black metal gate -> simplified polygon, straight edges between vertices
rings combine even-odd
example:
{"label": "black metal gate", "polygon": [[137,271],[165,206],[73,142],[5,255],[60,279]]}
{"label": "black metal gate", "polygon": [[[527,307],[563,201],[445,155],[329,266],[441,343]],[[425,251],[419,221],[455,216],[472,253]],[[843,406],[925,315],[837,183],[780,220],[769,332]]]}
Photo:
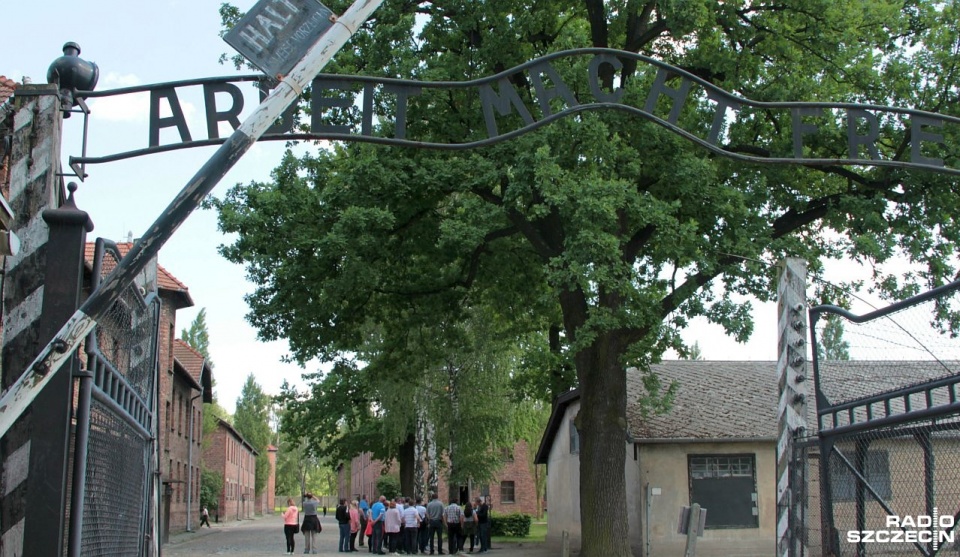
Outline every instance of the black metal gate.
{"label": "black metal gate", "polygon": [[834,306],[818,306],[810,310],[816,401],[817,441],[798,444],[794,463],[804,478],[806,509],[805,532],[820,539],[808,539],[810,553],[828,555],[943,555],[956,552],[955,526],[960,510],[960,360],[955,307],[960,282],[956,282],[880,310],[858,316]]}
{"label": "black metal gate", "polygon": [[[126,287],[120,298],[85,341],[86,367],[80,375],[77,401],[74,469],[71,496],[69,555],[145,555],[154,529],[155,474],[157,458],[155,451],[157,354],[160,301],[155,289],[149,292],[137,281]],[[97,239],[93,267],[93,290],[117,266],[122,256],[113,242]]]}

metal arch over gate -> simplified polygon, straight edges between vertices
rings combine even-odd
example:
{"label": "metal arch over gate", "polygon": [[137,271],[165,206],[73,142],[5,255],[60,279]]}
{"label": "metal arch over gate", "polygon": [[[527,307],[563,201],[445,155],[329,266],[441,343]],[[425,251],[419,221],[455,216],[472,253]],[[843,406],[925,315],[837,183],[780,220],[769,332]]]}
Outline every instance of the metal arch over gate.
{"label": "metal arch over gate", "polygon": [[[319,74],[312,82],[310,131],[294,132],[293,117],[300,109],[295,103],[284,114],[283,121],[269,129],[259,140],[337,140],[445,150],[473,149],[508,140],[580,112],[609,109],[627,112],[653,122],[717,154],[749,163],[819,166],[855,165],[911,168],[960,175],[960,146],[948,146],[938,129],[960,125],[960,118],[912,109],[868,104],[808,102],[759,102],[731,94],[689,72],[643,55],[613,49],[583,48],[549,54],[483,79],[464,81],[424,81],[359,76]],[[153,153],[224,143],[217,129],[222,121],[238,129],[244,98],[236,83],[261,82],[262,97],[269,88],[269,79],[261,75],[191,80],[95,92],[79,91],[75,94],[85,100],[148,92],[150,96],[150,121],[144,148],[112,154],[70,157],[71,164],[81,177],[84,165],[109,162]],[[477,109],[484,125],[470,131],[463,141],[444,143],[417,138],[418,129],[406,120],[412,104],[422,101],[428,104],[435,94],[455,95],[459,106]],[[723,140],[730,130],[748,123],[756,111],[783,113],[792,125],[791,153],[773,153],[758,145],[724,145]],[[625,60],[645,64],[657,70],[641,105],[634,106],[625,101],[625,89],[620,86],[608,91],[601,86],[601,71],[608,65],[615,72],[622,70]],[[808,156],[805,146],[828,120],[840,121],[846,132],[846,158]],[[178,92],[190,87],[203,87],[207,138],[195,140],[180,106]],[[678,120],[685,103],[695,103],[712,110],[711,121],[701,126],[707,134],[682,128]],[[588,56],[585,73],[586,90],[579,95],[561,78],[560,63],[581,61]],[[373,125],[375,117],[382,122],[383,114],[374,114],[373,94],[394,96],[396,117],[381,136]],[[910,148],[906,160],[882,158],[877,147],[878,141],[909,137]],[[362,116],[357,126],[331,123],[327,117],[332,111],[358,105]],[[881,137],[880,121],[894,118],[900,138]],[[160,130],[174,128],[180,141],[160,145]],[[513,84],[520,81],[531,84],[531,95],[526,95]],[[230,106],[217,106],[216,94],[229,95]],[[161,118],[158,114],[165,103],[172,116]]]}

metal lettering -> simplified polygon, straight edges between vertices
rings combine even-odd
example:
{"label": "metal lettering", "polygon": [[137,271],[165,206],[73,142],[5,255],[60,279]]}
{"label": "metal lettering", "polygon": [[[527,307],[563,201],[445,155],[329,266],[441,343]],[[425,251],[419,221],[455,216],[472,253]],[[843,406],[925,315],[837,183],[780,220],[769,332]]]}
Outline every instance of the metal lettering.
{"label": "metal lettering", "polygon": [[361,130],[361,135],[366,136],[372,136],[372,126],[374,91],[374,83],[365,83],[363,89],[362,119]]}
{"label": "metal lettering", "polygon": [[729,108],[736,112],[740,110],[742,104],[731,98],[718,92],[708,89],[707,94],[708,98],[717,104],[716,110],[709,134],[706,141],[713,145],[717,145],[719,141],[720,132],[727,119],[726,115]]}
{"label": "metal lettering", "polygon": [[497,137],[499,133],[494,113],[494,109],[502,116],[510,115],[511,106],[516,109],[526,125],[532,124],[534,120],[529,111],[520,98],[513,86],[507,78],[503,78],[497,81],[502,94],[497,94],[489,84],[480,85],[479,90],[481,103],[487,127],[488,137]]}
{"label": "metal lettering", "polygon": [[311,130],[316,133],[351,134],[351,128],[347,125],[336,125],[324,124],[322,117],[325,108],[341,108],[345,109],[353,106],[354,100],[353,96],[345,97],[324,97],[321,92],[331,90],[348,90],[350,85],[349,81],[318,78],[313,81],[311,103]]}
{"label": "metal lettering", "polygon": [[812,117],[823,116],[823,109],[817,108],[797,108],[792,110],[793,132],[794,157],[798,159],[803,158],[803,147],[802,138],[805,133],[816,134],[819,128],[816,125],[803,122],[802,117]]}
{"label": "metal lettering", "polygon": [[911,116],[911,162],[921,164],[939,167],[944,167],[944,159],[924,157],[922,153],[922,141],[930,141],[944,146],[945,142],[943,134],[930,133],[925,130],[926,126],[944,127],[944,121],[943,120],[917,115]]}
{"label": "metal lettering", "polygon": [[[227,120],[235,131],[240,125],[239,115],[243,109],[244,101],[242,93],[238,87],[229,83],[221,83],[217,84],[204,84],[203,88],[208,138],[213,139],[219,138],[219,122]],[[230,95],[232,102],[230,108],[224,111],[217,111],[216,102],[216,93],[226,93]]]}
{"label": "metal lettering", "polygon": [[[180,136],[181,142],[190,142],[192,138],[186,123],[185,115],[180,105],[176,90],[172,87],[152,90],[150,98],[149,133],[149,147],[159,146],[159,136],[161,128],[176,126]],[[160,99],[166,99],[171,110],[172,116],[160,118]]]}
{"label": "metal lettering", "polygon": [[407,107],[409,97],[421,94],[422,90],[420,87],[416,87],[396,85],[384,85],[384,91],[395,94],[397,98],[396,109],[396,119],[394,133],[395,138],[402,139],[406,137],[406,129]]}
{"label": "metal lettering", "polygon": [[[859,146],[865,146],[869,154],[871,160],[879,160],[880,158],[876,143],[879,137],[879,123],[876,115],[861,109],[850,109],[847,114],[848,141],[849,155],[849,159],[858,159],[860,151]],[[864,121],[867,126],[867,133],[863,135],[858,134],[858,121]]]}
{"label": "metal lettering", "polygon": [[664,95],[673,99],[673,104],[669,115],[666,121],[672,124],[676,124],[692,83],[687,78],[681,78],[681,83],[680,87],[675,89],[666,86],[666,79],[672,74],[663,68],[659,68],[653,85],[645,105],[644,111],[652,115],[655,115],[656,104],[660,96]]}
{"label": "metal lettering", "polygon": [[[552,110],[550,104],[551,99],[562,98],[569,108],[580,105],[573,93],[566,85],[555,69],[548,63],[542,63],[532,67],[530,71],[530,77],[538,99],[543,115],[547,116],[552,114]],[[552,88],[548,88],[542,79],[544,74],[554,86]]]}
{"label": "metal lettering", "polygon": [[589,84],[591,92],[595,99],[600,102],[611,103],[620,103],[624,93],[624,89],[620,87],[615,88],[612,92],[605,92],[601,86],[599,76],[600,67],[604,64],[610,64],[616,72],[622,70],[623,66],[622,62],[615,56],[608,54],[598,54],[591,59],[589,66]]}

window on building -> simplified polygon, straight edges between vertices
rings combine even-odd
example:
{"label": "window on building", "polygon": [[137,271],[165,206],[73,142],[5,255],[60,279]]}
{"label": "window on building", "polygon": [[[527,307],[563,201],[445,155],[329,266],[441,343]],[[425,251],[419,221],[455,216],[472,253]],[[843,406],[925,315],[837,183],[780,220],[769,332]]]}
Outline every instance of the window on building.
{"label": "window on building", "polygon": [[574,423],[574,419],[570,419],[569,422],[570,448],[570,454],[579,454],[580,450],[580,442],[579,433]]}
{"label": "window on building", "polygon": [[172,432],[174,425],[172,421],[171,408],[171,401],[166,401],[165,416],[166,422],[169,426]]}
{"label": "window on building", "polygon": [[515,503],[515,481],[501,481],[500,484],[500,503]]}
{"label": "window on building", "polygon": [[183,403],[183,399],[182,394],[178,393],[178,401],[177,430],[178,436],[182,436],[183,409],[184,409]]}
{"label": "window on building", "polygon": [[705,528],[759,528],[755,466],[755,454],[736,454],[734,455],[688,455],[690,502],[699,504],[708,510]]}
{"label": "window on building", "polygon": [[[889,457],[887,451],[879,450],[875,451],[869,450],[865,452],[864,471],[862,475],[873,490],[885,501],[890,501],[892,494],[889,466]],[[830,487],[835,501],[854,501],[858,484],[858,480],[848,466],[835,456],[831,456],[830,465]],[[853,452],[843,451],[843,455],[850,463],[856,467],[856,458]],[[872,500],[872,496],[865,489],[864,496],[867,500]]]}
{"label": "window on building", "polygon": [[512,449],[513,448],[505,447],[501,449],[501,459],[505,462],[514,462],[514,457]]}

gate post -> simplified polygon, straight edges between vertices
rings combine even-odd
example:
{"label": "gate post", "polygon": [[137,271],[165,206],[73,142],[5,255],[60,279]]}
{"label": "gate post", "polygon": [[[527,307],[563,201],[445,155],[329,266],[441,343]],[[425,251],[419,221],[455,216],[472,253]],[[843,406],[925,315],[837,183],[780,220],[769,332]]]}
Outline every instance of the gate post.
{"label": "gate post", "polygon": [[[0,379],[0,390],[6,390],[23,374],[41,348],[51,340],[55,332],[41,332],[41,315],[47,287],[45,274],[48,257],[49,228],[40,216],[45,209],[57,207],[62,198],[59,175],[62,119],[59,93],[56,85],[27,84],[19,86],[10,101],[13,105],[10,159],[9,205],[14,215],[10,228],[22,241],[20,253],[4,257],[2,348]],[[0,551],[4,555],[24,555],[25,531],[29,506],[47,502],[29,498],[30,485],[47,479],[33,477],[31,469],[32,454],[36,454],[33,439],[37,429],[35,419],[39,411],[25,415],[4,435],[0,444],[0,466],[3,472],[0,484]],[[62,516],[46,524],[41,537],[48,539],[62,521]],[[30,555],[52,555],[56,553],[41,552]],[[63,535],[61,527],[54,537]]]}
{"label": "gate post", "polygon": [[[44,410],[32,413],[33,424],[28,487],[28,506],[24,535],[24,555],[56,555],[62,552],[66,521],[65,510],[71,413],[73,398],[73,374],[79,370],[79,361],[75,356],[47,385],[34,402],[35,408]],[[79,305],[82,289],[86,234],[94,228],[87,213],[78,209],[74,200],[75,184],[71,183],[69,197],[60,208],[43,210],[42,217],[49,227],[43,301],[39,324],[40,339],[51,339]]]}
{"label": "gate post", "polygon": [[795,441],[806,429],[806,334],[807,328],[806,293],[806,261],[796,258],[788,258],[783,262],[777,290],[778,306],[778,361],[777,365],[779,402],[778,409],[777,480],[777,557],[796,557],[800,555],[800,546],[804,543],[802,517],[803,502],[795,483],[798,475],[792,474],[791,465]]}

